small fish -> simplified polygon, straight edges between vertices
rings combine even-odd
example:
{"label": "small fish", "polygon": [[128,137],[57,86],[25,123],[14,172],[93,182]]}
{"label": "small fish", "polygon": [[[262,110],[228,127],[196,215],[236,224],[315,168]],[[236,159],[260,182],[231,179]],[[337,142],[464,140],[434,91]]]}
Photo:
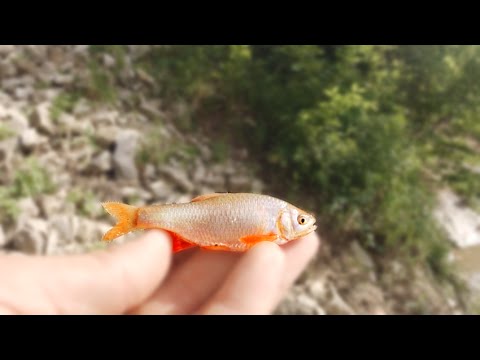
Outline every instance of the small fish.
{"label": "small fish", "polygon": [[161,229],[168,232],[173,240],[173,252],[175,253],[195,246],[210,250],[235,251],[239,252],[246,251],[258,242],[269,241],[281,245],[304,236],[316,230],[316,220],[314,216],[282,200],[266,195],[247,193],[215,193],[199,196],[187,203],[173,204],[159,204],[142,207],[137,207],[116,202],[108,202],[102,203],[105,210],[117,219],[117,224],[103,236],[102,241],[109,241],[135,230],[156,229]]}

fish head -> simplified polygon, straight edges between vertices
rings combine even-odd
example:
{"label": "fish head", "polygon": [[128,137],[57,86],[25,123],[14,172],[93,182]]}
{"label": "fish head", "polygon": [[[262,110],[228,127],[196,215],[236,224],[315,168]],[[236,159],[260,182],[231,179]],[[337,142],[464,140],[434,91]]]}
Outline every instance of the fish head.
{"label": "fish head", "polygon": [[317,229],[315,216],[305,211],[293,206],[288,206],[281,211],[277,221],[277,226],[280,234],[282,238],[288,241],[294,240],[305,236],[309,234]]}

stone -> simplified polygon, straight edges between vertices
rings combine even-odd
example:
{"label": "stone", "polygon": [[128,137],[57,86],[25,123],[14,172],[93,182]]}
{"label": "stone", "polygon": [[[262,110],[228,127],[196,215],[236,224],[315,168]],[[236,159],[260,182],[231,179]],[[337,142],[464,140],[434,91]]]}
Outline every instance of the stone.
{"label": "stone", "polygon": [[40,213],[39,209],[32,198],[28,197],[29,198],[23,198],[19,200],[18,201],[17,205],[18,205],[20,211],[21,217],[37,217]]}
{"label": "stone", "polygon": [[118,127],[114,126],[99,126],[95,131],[93,135],[94,135],[95,139],[99,146],[105,147],[105,148],[110,146],[115,143],[117,137],[118,131],[119,133]]}
{"label": "stone", "polygon": [[15,50],[15,46],[13,45],[0,45],[0,55],[7,55]]}
{"label": "stone", "polygon": [[173,192],[172,186],[166,182],[162,180],[158,180],[150,184],[149,186],[156,199],[161,199],[163,200],[168,198]]}
{"label": "stone", "polygon": [[61,199],[56,195],[49,195],[41,194],[38,199],[39,207],[43,217],[48,218],[49,218],[55,214],[57,214],[61,212],[63,208],[63,200]]}
{"label": "stone", "polygon": [[5,109],[0,107],[0,123],[2,123],[9,129],[18,134],[19,134],[29,128],[28,120],[24,114],[18,110],[14,108]]}
{"label": "stone", "polygon": [[32,123],[39,131],[47,134],[52,135],[54,131],[54,127],[51,120],[50,111],[50,106],[51,106],[49,102],[43,102],[35,107],[35,111],[33,113],[32,119]]}
{"label": "stone", "polygon": [[135,162],[135,158],[138,140],[140,136],[138,131],[131,129],[120,130],[116,138],[115,145],[115,150],[113,154],[113,162],[116,176],[120,179],[135,181],[138,179],[138,171]]}
{"label": "stone", "polygon": [[7,239],[4,232],[2,225],[0,225],[0,248],[5,246],[6,244],[7,246]]}
{"label": "stone", "polygon": [[27,254],[43,254],[45,249],[48,231],[49,231],[47,222],[45,220],[36,218],[30,218],[23,222],[20,228],[14,233],[13,238],[13,243],[15,248]]}
{"label": "stone", "polygon": [[156,170],[155,166],[151,164],[147,164],[144,169],[143,175],[145,180],[150,181],[155,179],[156,175]]}
{"label": "stone", "polygon": [[112,158],[111,153],[107,151],[103,151],[92,159],[91,164],[93,168],[94,169],[100,172],[106,172],[112,169]]}
{"label": "stone", "polygon": [[242,175],[239,175],[235,176],[231,176],[230,178],[228,191],[233,192],[246,192],[250,191],[251,185],[251,178]]}
{"label": "stone", "polygon": [[105,53],[104,55],[103,53],[103,61],[104,65],[108,68],[111,68],[115,66],[116,65],[116,61],[114,57],[109,54]]}
{"label": "stone", "polygon": [[33,128],[32,128],[25,130],[20,136],[20,144],[23,149],[27,150],[31,150],[36,147],[46,142],[47,141],[44,137],[39,135],[38,132]]}
{"label": "stone", "polygon": [[190,180],[185,172],[181,169],[174,166],[166,165],[159,168],[159,172],[167,178],[173,182],[182,190],[188,192],[192,192],[194,189],[194,185]]}
{"label": "stone", "polygon": [[357,241],[354,241],[351,246],[352,251],[355,257],[360,264],[366,268],[370,270],[373,270],[375,265],[369,254],[363,249]]}

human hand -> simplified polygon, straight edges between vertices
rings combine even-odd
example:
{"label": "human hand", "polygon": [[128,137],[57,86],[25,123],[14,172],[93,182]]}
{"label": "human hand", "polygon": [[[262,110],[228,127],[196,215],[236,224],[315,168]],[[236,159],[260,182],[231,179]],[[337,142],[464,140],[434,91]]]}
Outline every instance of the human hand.
{"label": "human hand", "polygon": [[197,249],[187,250],[173,257],[171,251],[171,241],[168,235],[162,231],[153,230],[144,234],[137,240],[121,245],[114,245],[107,250],[81,255],[38,257],[24,255],[0,256],[0,314],[271,314],[289,288],[315,254],[319,244],[317,235],[313,234],[280,247],[273,243],[262,242],[243,254]]}

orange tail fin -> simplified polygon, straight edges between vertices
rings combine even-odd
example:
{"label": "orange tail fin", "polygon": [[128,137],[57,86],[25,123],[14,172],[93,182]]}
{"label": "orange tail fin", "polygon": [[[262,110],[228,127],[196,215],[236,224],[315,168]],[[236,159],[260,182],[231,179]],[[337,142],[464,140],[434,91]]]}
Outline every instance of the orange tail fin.
{"label": "orange tail fin", "polygon": [[104,241],[110,241],[116,238],[128,233],[136,228],[138,208],[133,206],[116,202],[106,202],[101,204],[107,212],[111,215],[116,218],[117,224],[104,235],[102,239]]}

